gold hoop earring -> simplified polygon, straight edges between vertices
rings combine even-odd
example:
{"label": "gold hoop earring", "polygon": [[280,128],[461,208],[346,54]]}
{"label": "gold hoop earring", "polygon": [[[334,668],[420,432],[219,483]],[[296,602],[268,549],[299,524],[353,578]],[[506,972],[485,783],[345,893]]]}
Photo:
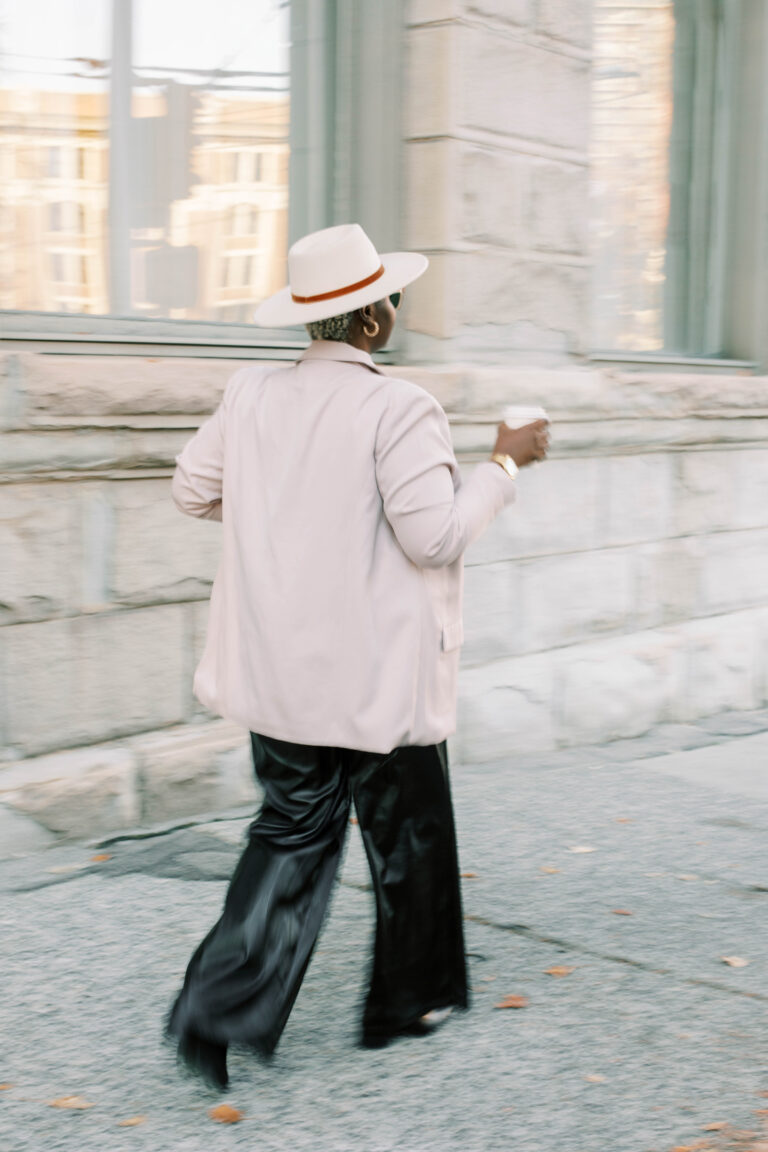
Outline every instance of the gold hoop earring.
{"label": "gold hoop earring", "polygon": [[371,322],[373,329],[371,332],[366,324],[362,327],[365,334],[369,339],[373,339],[379,334],[380,330],[380,326],[377,321],[373,320]]}

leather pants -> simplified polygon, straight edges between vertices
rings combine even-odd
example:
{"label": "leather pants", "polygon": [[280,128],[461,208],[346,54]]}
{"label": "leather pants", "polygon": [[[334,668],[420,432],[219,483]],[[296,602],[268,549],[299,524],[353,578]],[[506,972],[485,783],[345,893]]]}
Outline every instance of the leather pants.
{"label": "leather pants", "polygon": [[273,1052],[286,1023],[317,940],[339,864],[353,799],[373,881],[377,912],[373,963],[363,1019],[363,1038],[387,1037],[405,1029],[434,1007],[468,1005],[456,842],[445,745],[400,747],[385,755],[335,748],[300,745],[252,734],[255,771],[264,790],[263,807],[249,830],[248,843],[231,880],[221,918],[198,947],[189,964],[184,985],[169,1017],[168,1032],[180,1038],[191,1033],[221,1044],[245,1043],[265,1054]]}

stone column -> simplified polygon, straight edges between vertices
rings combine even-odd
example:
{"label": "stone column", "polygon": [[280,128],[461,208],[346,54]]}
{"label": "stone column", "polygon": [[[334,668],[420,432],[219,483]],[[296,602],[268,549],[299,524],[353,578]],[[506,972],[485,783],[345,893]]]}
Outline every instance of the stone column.
{"label": "stone column", "polygon": [[412,0],[406,8],[406,60],[404,94],[405,243],[430,255],[431,269],[408,293],[406,356],[412,361],[514,360],[556,365],[577,358],[588,346],[588,137],[591,31],[591,3],[581,0]]}

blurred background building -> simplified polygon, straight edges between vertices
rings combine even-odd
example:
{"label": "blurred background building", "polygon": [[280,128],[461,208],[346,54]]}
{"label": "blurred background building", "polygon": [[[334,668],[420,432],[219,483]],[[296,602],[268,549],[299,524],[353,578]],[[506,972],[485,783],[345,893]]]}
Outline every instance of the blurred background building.
{"label": "blurred background building", "polygon": [[542,402],[554,420],[552,459],[521,476],[519,501],[466,556],[466,633],[455,756],[468,761],[638,734],[656,726],[768,702],[768,329],[764,323],[768,269],[768,0],[216,0],[0,0],[0,482],[0,824],[37,840],[151,822],[242,802],[252,790],[244,733],[204,713],[190,693],[219,546],[217,526],[180,517],[168,496],[174,457],[217,400],[230,373],[245,361],[293,359],[307,340],[300,330],[256,330],[249,321],[255,303],[284,285],[286,251],[292,238],[339,221],[359,220],[381,250],[406,247],[429,253],[430,271],[407,291],[402,325],[382,362],[433,391],[449,413],[459,458],[467,470],[488,452],[504,404]]}

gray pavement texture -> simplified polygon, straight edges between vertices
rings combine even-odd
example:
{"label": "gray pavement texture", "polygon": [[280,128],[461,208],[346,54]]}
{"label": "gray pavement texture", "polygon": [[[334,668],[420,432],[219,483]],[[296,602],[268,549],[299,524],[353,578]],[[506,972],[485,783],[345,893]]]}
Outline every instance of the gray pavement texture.
{"label": "gray pavement texture", "polygon": [[[431,1037],[403,1039],[379,1052],[356,1047],[373,923],[373,905],[359,836],[354,826],[330,915],[278,1052],[269,1064],[238,1050],[230,1055],[231,1090],[225,1098],[181,1075],[161,1035],[162,1021],[194,946],[216,918],[247,822],[243,812],[102,844],[58,846],[1,862],[0,1152],[218,1152],[233,1149],[285,1152],[665,1152],[673,1148],[768,1150],[768,1018],[768,713],[718,718],[705,727],[674,726],[635,741],[453,769],[473,1003]],[[224,1101],[244,1114],[237,1125],[215,1124],[208,1111]],[[83,1111],[50,1107],[48,1102],[72,1095],[94,1105]],[[528,998],[520,1011],[494,1007],[509,993]],[[123,1128],[119,1122],[139,1116],[143,1122]],[[549,975],[552,966],[572,969],[565,975]],[[749,961],[732,967],[723,956]]]}

